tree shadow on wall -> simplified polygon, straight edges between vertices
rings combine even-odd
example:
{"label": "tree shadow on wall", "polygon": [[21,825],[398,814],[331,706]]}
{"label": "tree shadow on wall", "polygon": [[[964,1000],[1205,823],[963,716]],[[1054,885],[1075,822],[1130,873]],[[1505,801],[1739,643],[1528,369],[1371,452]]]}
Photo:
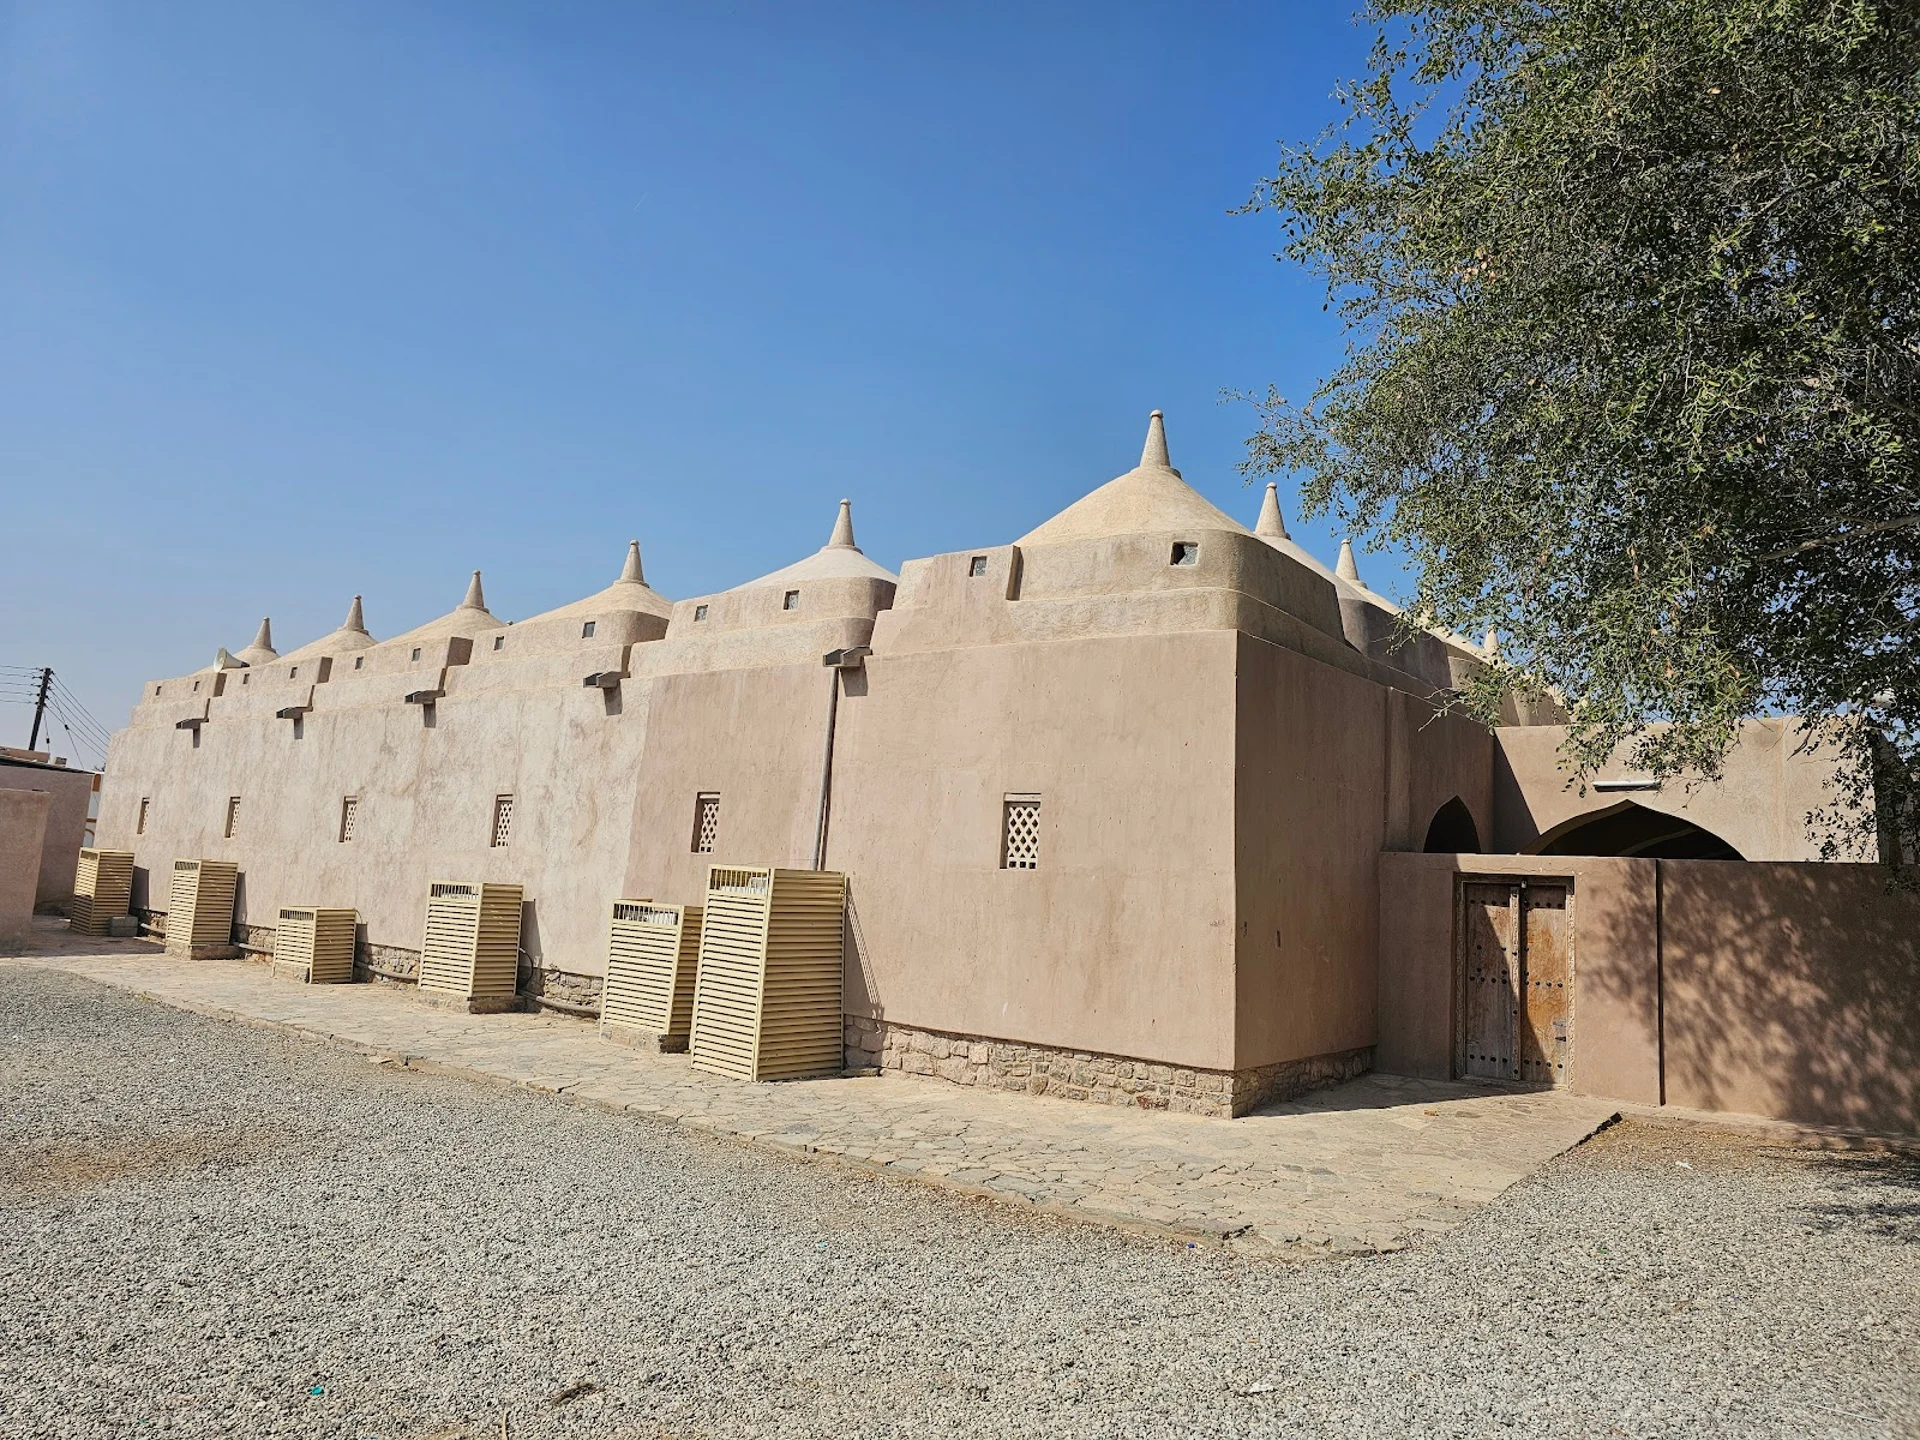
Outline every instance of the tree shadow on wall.
{"label": "tree shadow on wall", "polygon": [[[1670,1105],[1743,1113],[1887,1134],[1920,1134],[1920,894],[1888,890],[1886,870],[1875,865],[1664,860],[1659,863],[1659,921],[1664,1099]],[[1590,927],[1583,919],[1578,937],[1580,985],[1611,990],[1624,1005],[1643,1004],[1651,991],[1652,956],[1635,963],[1646,936]]]}

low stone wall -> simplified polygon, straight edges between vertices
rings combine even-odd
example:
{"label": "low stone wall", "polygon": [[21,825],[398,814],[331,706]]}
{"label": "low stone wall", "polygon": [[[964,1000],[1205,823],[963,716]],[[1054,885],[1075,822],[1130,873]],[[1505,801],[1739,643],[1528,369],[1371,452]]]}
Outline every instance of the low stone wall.
{"label": "low stone wall", "polygon": [[552,1001],[573,1010],[588,1012],[596,1018],[601,1008],[604,981],[602,977],[576,974],[553,969],[525,966],[524,961],[519,980],[519,991],[532,1003]]}
{"label": "low stone wall", "polygon": [[845,1031],[848,1069],[873,1068],[939,1077],[958,1084],[1055,1096],[1088,1102],[1225,1117],[1243,1114],[1257,1106],[1355,1078],[1373,1068],[1371,1047],[1237,1071],[1195,1069],[1129,1058],[915,1029],[849,1015]]}
{"label": "low stone wall", "polygon": [[417,950],[377,944],[362,940],[356,947],[354,975],[355,982],[417,984],[420,956]]}

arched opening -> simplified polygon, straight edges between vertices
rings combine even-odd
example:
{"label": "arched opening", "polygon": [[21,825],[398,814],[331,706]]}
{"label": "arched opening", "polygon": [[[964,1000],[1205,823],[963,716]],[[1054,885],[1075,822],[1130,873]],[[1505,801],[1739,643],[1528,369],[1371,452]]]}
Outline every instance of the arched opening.
{"label": "arched opening", "polygon": [[1470,812],[1460,798],[1456,796],[1445,803],[1437,810],[1430,823],[1423,848],[1426,853],[1479,853],[1480,844],[1476,825]]}
{"label": "arched opening", "polygon": [[1745,859],[1737,850],[1714,833],[1688,820],[1644,807],[1630,800],[1570,819],[1548,831],[1528,849],[1528,853],[1548,855],[1735,860]]}

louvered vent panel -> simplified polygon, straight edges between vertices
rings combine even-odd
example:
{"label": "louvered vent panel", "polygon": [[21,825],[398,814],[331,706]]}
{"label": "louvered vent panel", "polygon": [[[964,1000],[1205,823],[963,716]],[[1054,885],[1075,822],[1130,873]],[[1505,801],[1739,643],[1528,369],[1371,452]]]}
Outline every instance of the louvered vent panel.
{"label": "louvered vent panel", "polygon": [[711,870],[699,950],[691,1044],[696,1067],[742,1079],[772,1080],[839,1071],[844,1064],[842,975],[845,879],[838,873],[715,866]]}
{"label": "louvered vent panel", "polygon": [[106,935],[110,918],[129,914],[134,860],[134,853],[84,848],[79,853],[70,928],[81,933]]}
{"label": "louvered vent panel", "polygon": [[169,895],[167,942],[169,951],[183,952],[202,947],[230,947],[232,943],[233,914],[237,884],[237,865],[233,862],[205,858],[175,860]]}
{"label": "louvered vent panel", "polygon": [[663,1050],[685,1049],[690,1034],[702,917],[701,906],[661,906],[642,901],[620,901],[613,906],[602,1016],[602,1032],[622,1028],[658,1037]]}
{"label": "louvered vent panel", "polygon": [[279,912],[274,951],[275,963],[303,968],[310,983],[347,983],[352,980],[357,912],[351,909],[311,907],[282,907]]}
{"label": "louvered vent panel", "polygon": [[434,882],[430,888],[419,975],[419,989],[471,999],[509,1000],[516,994],[522,899],[522,886],[496,883]]}

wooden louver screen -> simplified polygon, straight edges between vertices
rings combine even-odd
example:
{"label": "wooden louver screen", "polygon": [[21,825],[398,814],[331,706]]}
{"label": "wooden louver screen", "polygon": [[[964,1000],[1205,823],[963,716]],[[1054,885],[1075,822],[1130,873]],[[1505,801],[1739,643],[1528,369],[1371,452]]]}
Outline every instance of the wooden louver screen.
{"label": "wooden louver screen", "polygon": [[661,1050],[686,1050],[691,1029],[703,907],[655,905],[644,901],[615,901],[609,932],[608,959],[600,1025],[604,1034],[626,1030],[657,1037]]}
{"label": "wooden louver screen", "polygon": [[167,930],[167,947],[177,950],[205,947],[226,947],[232,944],[233,915],[237,885],[237,864],[213,859],[179,859],[174,862],[169,899]]}
{"label": "wooden louver screen", "polygon": [[274,949],[275,963],[303,969],[310,984],[349,983],[353,977],[357,911],[350,909],[309,907],[284,907],[279,910]]}
{"label": "wooden louver screen", "polygon": [[434,882],[430,887],[419,974],[419,989],[473,999],[509,1000],[516,994],[523,887],[496,883]]}
{"label": "wooden louver screen", "polygon": [[838,1072],[844,1065],[842,980],[845,877],[833,872],[713,866],[710,870],[700,941],[691,1039],[694,1067],[741,1079],[772,1080]]}
{"label": "wooden louver screen", "polygon": [[93,935],[106,935],[109,919],[129,913],[133,870],[135,857],[129,852],[83,848],[79,853],[71,918],[71,929]]}

